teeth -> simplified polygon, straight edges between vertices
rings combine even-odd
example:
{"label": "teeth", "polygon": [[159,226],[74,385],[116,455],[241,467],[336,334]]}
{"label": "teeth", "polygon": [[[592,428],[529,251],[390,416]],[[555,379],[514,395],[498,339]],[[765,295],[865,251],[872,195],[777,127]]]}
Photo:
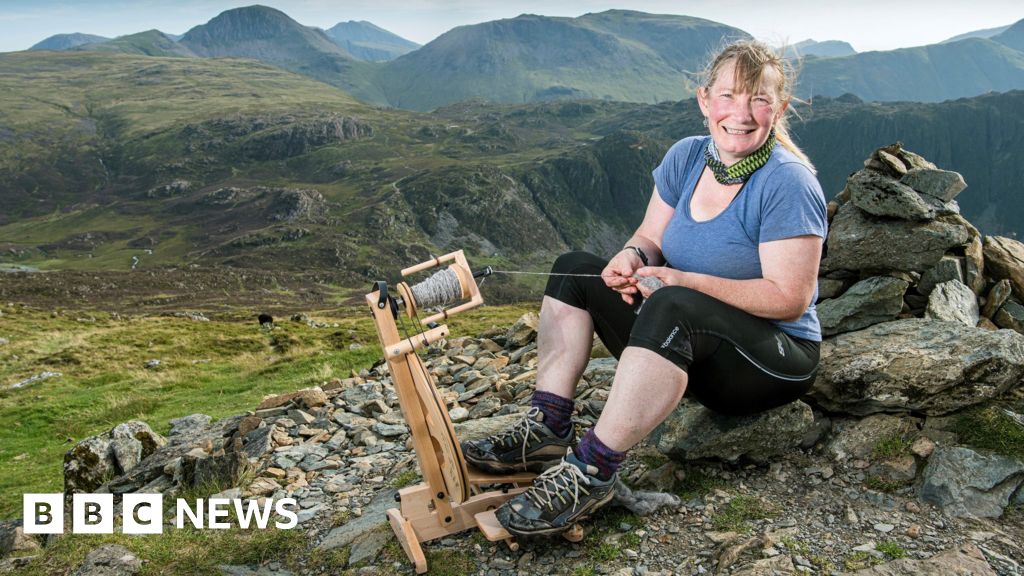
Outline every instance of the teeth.
{"label": "teeth", "polygon": [[732,129],[725,127],[727,128],[724,128],[727,133],[737,135],[744,135],[749,134],[753,132],[753,130],[736,130]]}

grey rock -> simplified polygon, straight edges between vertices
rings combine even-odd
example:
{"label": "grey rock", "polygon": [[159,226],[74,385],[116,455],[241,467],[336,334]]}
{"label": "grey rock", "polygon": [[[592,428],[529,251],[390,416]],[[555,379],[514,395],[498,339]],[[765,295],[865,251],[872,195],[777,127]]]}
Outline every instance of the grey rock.
{"label": "grey rock", "polygon": [[887,276],[880,276],[866,279],[854,284],[840,297],[820,303],[817,307],[817,311],[823,335],[827,336],[856,330],[880,323],[894,320],[902,310],[904,294],[909,285],[906,281]]}
{"label": "grey rock", "polygon": [[204,414],[194,414],[170,420],[171,431],[169,435],[173,436],[185,434],[195,434],[206,428],[211,423],[211,417]]}
{"label": "grey rock", "polygon": [[513,414],[470,420],[464,422],[458,423],[454,426],[457,437],[461,440],[465,440],[481,438],[500,432],[509,428],[522,420],[523,416],[521,413]]}
{"label": "grey rock", "polygon": [[878,216],[892,217],[907,220],[929,220],[935,218],[936,209],[927,202],[912,188],[872,170],[860,170],[852,175],[847,182],[847,188],[850,192],[853,205],[868,213]]}
{"label": "grey rock", "polygon": [[912,169],[900,179],[901,183],[924,195],[930,196],[942,202],[952,201],[967,185],[962,176],[956,172],[937,169]]}
{"label": "grey rock", "polygon": [[376,494],[370,504],[363,508],[361,516],[331,530],[318,546],[319,549],[328,550],[338,548],[349,545],[357,538],[366,533],[387,525],[386,509],[396,506],[393,496],[397,493],[397,489],[385,489]]}
{"label": "grey rock", "polygon": [[383,400],[383,386],[378,382],[373,381],[352,386],[342,392],[342,398],[348,406],[359,406],[371,400],[379,399]]}
{"label": "grey rock", "polygon": [[997,517],[1002,514],[1015,490],[1024,482],[1024,461],[995,454],[983,454],[966,447],[947,447],[939,446],[932,454],[925,469],[919,495],[922,500],[939,506],[947,514],[952,516]]}
{"label": "grey rock", "polygon": [[870,457],[876,445],[884,439],[895,437],[905,437],[912,431],[916,430],[920,420],[916,418],[886,414],[874,414],[863,418],[852,418],[834,419],[833,424],[833,434],[826,447],[827,451],[836,459],[843,460],[851,458],[866,459]]}
{"label": "grey rock", "polygon": [[847,283],[842,280],[822,277],[818,279],[818,300],[824,300],[834,298],[842,294]]}
{"label": "grey rock", "polygon": [[0,559],[13,552],[28,552],[41,549],[39,543],[30,535],[24,533],[22,520],[6,520],[0,521]]}
{"label": "grey rock", "polygon": [[351,545],[348,561],[348,566],[352,566],[361,562],[368,561],[372,561],[392,538],[394,538],[393,532],[388,527],[384,526],[365,533],[355,538]]}
{"label": "grey rock", "polygon": [[131,438],[117,438],[110,441],[109,449],[115,463],[115,467],[118,473],[123,473],[131,469],[141,461],[142,457],[142,447],[141,443]]}
{"label": "grey rock", "polygon": [[981,315],[987,318],[992,319],[1000,308],[1004,305],[1011,295],[1012,287],[1008,279],[1000,280],[991,288],[986,297],[985,303],[981,310]]}
{"label": "grey rock", "polygon": [[996,576],[996,572],[991,568],[984,555],[974,544],[965,544],[955,549],[949,550],[925,559],[917,559],[905,558],[856,571],[857,576]]}
{"label": "grey rock", "polygon": [[203,457],[187,455],[182,457],[181,485],[188,487],[198,487],[214,485],[219,486],[235,486],[246,467],[248,461],[244,454],[235,452],[225,452],[227,453]]}
{"label": "grey rock", "polygon": [[936,285],[952,280],[964,282],[963,263],[961,259],[955,256],[945,255],[937,264],[923,274],[916,288],[917,292],[923,295],[929,295]]}
{"label": "grey rock", "polygon": [[993,319],[996,325],[1000,327],[1013,330],[1020,334],[1024,334],[1024,306],[1014,301],[1008,301],[1000,308]]}
{"label": "grey rock", "polygon": [[183,434],[170,438],[167,443],[145,458],[131,470],[124,474],[115,478],[104,486],[111,492],[117,494],[136,491],[158,480],[164,474],[169,464],[181,459],[197,446],[207,443],[219,446],[237,430],[242,417],[236,416],[221,419],[200,432],[193,434]]}
{"label": "grey rock", "polygon": [[367,428],[376,423],[376,420],[341,410],[337,410],[332,417],[334,421],[347,431],[351,431],[360,428]]}
{"label": "grey rock", "polygon": [[490,396],[479,401],[470,411],[470,418],[482,418],[490,416],[497,412],[501,408],[502,404],[501,400],[498,397]]}
{"label": "grey rock", "polygon": [[88,553],[82,565],[74,572],[72,576],[133,576],[139,573],[142,567],[142,561],[123,546],[114,544],[107,544],[95,549]]}
{"label": "grey rock", "polygon": [[823,273],[835,270],[878,271],[900,270],[921,272],[935,265],[949,248],[962,245],[968,241],[969,235],[966,227],[937,220],[922,223],[899,220],[886,220],[866,214],[851,204],[841,206],[834,218],[828,235],[829,253],[822,263]]}
{"label": "grey rock", "polygon": [[518,348],[523,347],[535,341],[537,336],[537,332],[539,325],[539,316],[533,312],[522,315],[509,330],[506,335],[506,346],[510,348]]}
{"label": "grey rock", "polygon": [[273,569],[269,566],[242,566],[222,565],[217,567],[222,576],[293,576],[292,572],[282,569]]}
{"label": "grey rock", "polygon": [[452,408],[449,412],[449,417],[453,423],[459,423],[467,421],[470,417],[469,410],[461,406],[457,406]]}
{"label": "grey rock", "polygon": [[1024,378],[1024,336],[1008,331],[993,331],[924,319],[906,319],[876,325],[860,331],[840,335],[823,342],[818,375],[810,395],[827,410],[862,415],[886,411],[919,411],[929,415],[941,415],[981,402],[1001,394]]}
{"label": "grey rock", "polygon": [[257,459],[270,452],[273,448],[273,440],[272,435],[276,427],[273,423],[270,425],[261,427],[251,431],[243,438],[243,451],[248,458],[253,459]]}
{"label": "grey rock", "polygon": [[798,447],[804,435],[813,425],[814,419],[812,410],[807,404],[798,401],[751,416],[727,416],[715,413],[695,402],[685,399],[680,404],[651,435],[651,440],[662,453],[681,461],[710,458],[734,461],[745,458],[758,462],[764,462]]}
{"label": "grey rock", "polygon": [[384,437],[394,437],[409,433],[409,429],[405,425],[397,424],[393,425],[381,423],[373,425],[371,429],[378,435]]}
{"label": "grey rock", "polygon": [[933,319],[951,322],[957,322],[974,328],[980,319],[980,312],[974,292],[967,286],[958,280],[952,280],[937,285],[930,295],[925,317]]}

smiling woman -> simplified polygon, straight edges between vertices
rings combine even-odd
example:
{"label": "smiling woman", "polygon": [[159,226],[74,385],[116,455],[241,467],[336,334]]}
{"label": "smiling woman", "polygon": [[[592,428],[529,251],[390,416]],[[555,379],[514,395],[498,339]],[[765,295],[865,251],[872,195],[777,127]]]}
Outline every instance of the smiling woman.
{"label": "smiling woman", "polygon": [[[609,260],[578,251],[557,258],[542,304],[538,334],[539,364],[533,406],[520,423],[500,434],[462,445],[467,462],[493,472],[548,468],[529,489],[497,510],[496,516],[509,532],[520,536],[564,531],[610,500],[618,468],[628,451],[664,420],[686,393],[715,412],[738,415],[751,414],[789,403],[810,389],[817,368],[821,333],[815,309],[818,263],[826,230],[824,196],[805,155],[790,141],[785,123],[790,84],[783,59],[761,43],[743,42],[729,46],[714,59],[697,97],[711,136],[687,137],[674,145],[654,173],[655,186],[643,222],[621,251]],[[577,444],[571,418],[575,388],[585,367],[594,332],[619,361],[608,401],[597,423]],[[551,462],[571,446],[564,460]]]}

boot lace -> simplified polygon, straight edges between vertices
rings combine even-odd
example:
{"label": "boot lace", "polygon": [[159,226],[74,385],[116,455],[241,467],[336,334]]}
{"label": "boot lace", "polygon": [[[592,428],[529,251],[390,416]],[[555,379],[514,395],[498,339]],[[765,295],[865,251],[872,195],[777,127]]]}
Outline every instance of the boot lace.
{"label": "boot lace", "polygon": [[537,441],[541,441],[541,437],[537,434],[536,417],[541,414],[540,408],[532,407],[522,416],[524,417],[509,429],[508,429],[488,437],[488,441],[496,445],[508,447],[519,445],[521,448],[521,463],[526,464],[527,460],[526,455],[527,447],[531,440]]}
{"label": "boot lace", "polygon": [[523,494],[539,507],[555,510],[554,505],[556,497],[563,506],[572,501],[572,510],[575,510],[579,503],[580,494],[589,495],[590,491],[585,487],[591,484],[589,477],[573,464],[563,460],[560,464],[546,471],[535,479],[533,486]]}

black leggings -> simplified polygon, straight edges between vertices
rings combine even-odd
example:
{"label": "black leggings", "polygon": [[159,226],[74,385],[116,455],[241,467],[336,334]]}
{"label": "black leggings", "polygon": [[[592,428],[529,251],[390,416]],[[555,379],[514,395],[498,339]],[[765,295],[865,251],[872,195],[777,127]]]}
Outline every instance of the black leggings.
{"label": "black leggings", "polygon": [[[590,313],[598,336],[613,355],[618,359],[626,346],[637,346],[653,351],[674,363],[689,374],[686,395],[717,412],[733,415],[752,414],[791,402],[807,392],[813,383],[819,359],[819,343],[788,335],[766,319],[754,316],[705,294],[685,287],[667,286],[657,290],[638,307],[624,302],[619,294],[606,286],[601,278],[552,275],[544,294]],[[572,252],[558,257],[551,272],[563,274],[599,274],[608,262],[587,252]]]}

